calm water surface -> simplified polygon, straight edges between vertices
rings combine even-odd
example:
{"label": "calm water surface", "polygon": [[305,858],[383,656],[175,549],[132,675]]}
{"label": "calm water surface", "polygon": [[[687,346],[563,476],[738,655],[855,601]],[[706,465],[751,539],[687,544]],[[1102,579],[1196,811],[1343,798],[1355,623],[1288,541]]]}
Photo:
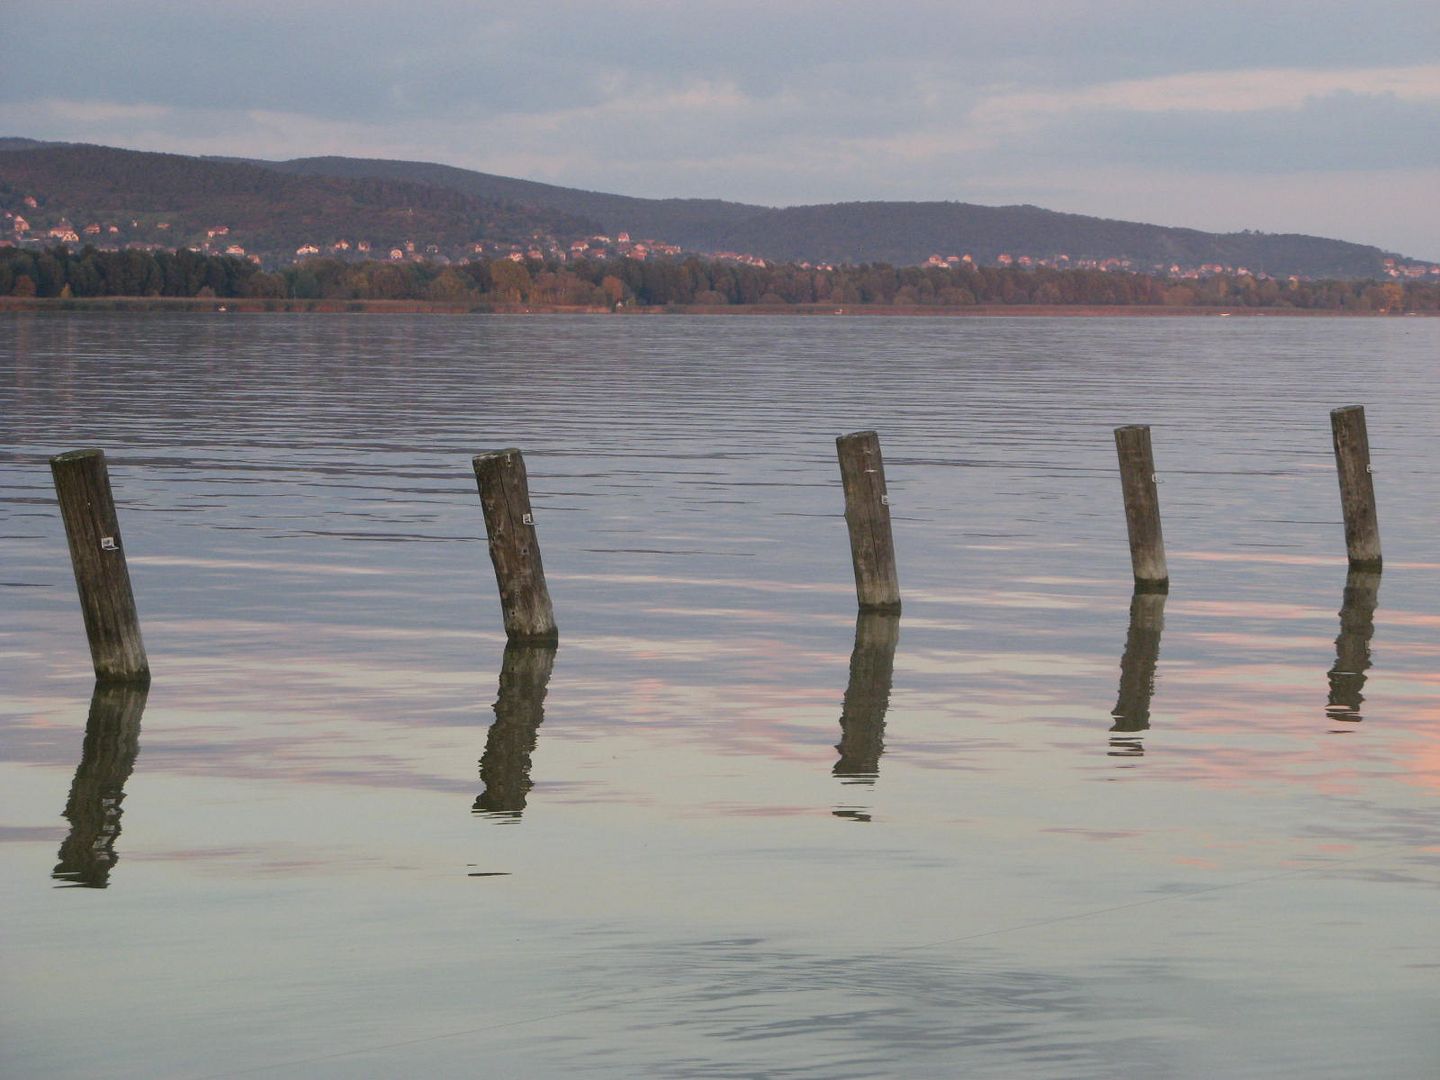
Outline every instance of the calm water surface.
{"label": "calm water surface", "polygon": [[[0,1072],[7,1076],[968,1077],[1433,1076],[1440,1072],[1440,476],[1440,320],[543,318],[49,314],[0,319],[0,879],[7,929],[0,950]],[[155,680],[148,693],[95,694],[46,456],[87,444],[106,448]],[[504,445],[523,446],[562,640],[556,653],[506,649],[469,456]],[[900,621],[857,620],[832,438],[866,426],[883,436],[905,608]],[[1168,600],[1132,599],[1111,427],[1152,424],[1173,584]],[[1386,564],[1382,578],[1347,577],[1327,411],[1352,401],[1367,404]]]}

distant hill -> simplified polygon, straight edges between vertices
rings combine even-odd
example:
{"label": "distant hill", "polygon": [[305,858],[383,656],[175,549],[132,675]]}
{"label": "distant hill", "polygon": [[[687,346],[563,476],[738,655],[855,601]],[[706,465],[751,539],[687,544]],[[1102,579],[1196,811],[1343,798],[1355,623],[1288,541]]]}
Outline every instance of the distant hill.
{"label": "distant hill", "polygon": [[711,199],[648,199],[573,189],[431,163],[337,157],[318,157],[279,162],[251,161],[255,165],[295,174],[355,178],[368,177],[421,182],[483,198],[496,199],[555,210],[593,220],[607,236],[628,231],[633,237],[663,240],[696,251],[718,250],[715,240],[755,216],[770,212],[768,207]]}
{"label": "distant hill", "polygon": [[774,208],[710,199],[645,199],[566,188],[423,162],[325,157],[255,164],[297,174],[414,180],[484,197],[502,198],[595,219],[609,236],[625,230],[634,237],[661,239],[698,252],[740,251],[769,259],[841,263],[882,262],[905,266],[922,262],[931,255],[970,254],[979,262],[992,263],[1003,254],[1049,257],[1063,253],[1073,259],[1130,259],[1137,269],[1218,264],[1284,276],[1364,278],[1382,274],[1382,260],[1395,255],[1372,246],[1294,234],[1235,233],[1222,234],[1061,213],[1027,205],[994,207],[955,202],[862,202]]}
{"label": "distant hill", "polygon": [[1252,233],[1218,234],[1055,212],[1030,205],[992,207],[950,202],[866,202],[793,207],[769,211],[739,223],[726,232],[726,243],[737,250],[757,251],[777,259],[882,261],[900,264],[918,263],[931,254],[971,254],[981,263],[992,263],[1005,253],[1045,258],[1064,253],[1072,260],[1117,258],[1131,260],[1137,270],[1217,264],[1273,274],[1349,278],[1376,276],[1383,272],[1382,260],[1390,255],[1374,247],[1310,236]]}
{"label": "distant hill", "polygon": [[50,142],[19,137],[0,137],[0,152],[14,150],[23,150],[49,146],[61,146],[69,144]]}
{"label": "distant hill", "polygon": [[[163,242],[173,247],[205,241],[210,230],[223,224],[227,238],[252,252],[291,256],[303,244],[328,245],[340,239],[368,241],[378,251],[411,242],[421,251],[433,244],[447,250],[480,241],[526,241],[534,235],[582,236],[599,228],[597,223],[556,210],[465,194],[450,188],[396,179],[289,174],[251,164],[83,145],[48,145],[26,148],[10,146],[0,153],[0,207],[23,213],[35,228],[50,226],[62,218],[79,230],[92,223],[119,227],[119,239]],[[28,196],[36,200],[35,208],[21,202]]]}
{"label": "distant hill", "polygon": [[[1283,277],[1368,278],[1384,276],[1386,258],[1410,261],[1372,246],[1310,236],[1251,232],[1222,234],[1061,213],[1027,205],[994,207],[956,202],[862,202],[774,208],[714,199],[647,199],[568,188],[431,163],[338,157],[307,158],[281,162],[180,156],[10,138],[0,140],[0,208],[14,209],[17,197],[38,193],[41,225],[60,214],[80,228],[82,221],[134,221],[142,239],[194,244],[219,223],[249,251],[292,260],[297,246],[366,239],[379,251],[408,241],[456,258],[478,241],[506,241],[562,251],[568,241],[597,234],[663,241],[697,253],[737,252],[777,261],[918,264],[932,255],[971,255],[978,263],[993,264],[1004,255],[1047,259],[1064,254],[1072,266],[1083,260],[1123,260],[1139,271],[1215,264]],[[161,219],[171,222],[165,237],[154,232]]]}

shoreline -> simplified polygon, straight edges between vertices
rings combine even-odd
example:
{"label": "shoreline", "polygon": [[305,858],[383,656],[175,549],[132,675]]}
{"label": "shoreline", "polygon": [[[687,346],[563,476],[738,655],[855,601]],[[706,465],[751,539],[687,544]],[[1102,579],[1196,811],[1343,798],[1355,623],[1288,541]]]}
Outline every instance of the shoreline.
{"label": "shoreline", "polygon": [[812,304],[804,305],[704,305],[636,306],[615,310],[600,306],[468,303],[416,300],[378,300],[140,297],[29,298],[0,296],[0,313],[74,311],[163,311],[220,313],[518,315],[690,316],[892,317],[969,318],[1001,317],[1078,318],[1109,317],[1144,318],[1202,317],[1371,318],[1436,317],[1440,312],[1389,312],[1318,309],[1199,306],[1171,307],[1156,305],[976,305],[965,307]]}

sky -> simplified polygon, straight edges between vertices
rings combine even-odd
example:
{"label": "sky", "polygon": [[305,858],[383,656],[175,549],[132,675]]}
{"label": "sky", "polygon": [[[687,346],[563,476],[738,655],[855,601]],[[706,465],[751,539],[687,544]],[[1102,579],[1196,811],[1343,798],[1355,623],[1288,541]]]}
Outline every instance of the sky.
{"label": "sky", "polygon": [[427,0],[249,0],[244,4],[132,0],[0,0],[0,134],[178,152],[281,158],[327,154],[428,160],[562,185],[651,197],[694,196],[778,205],[864,200],[953,200],[997,205],[1027,202],[1057,210],[1219,231],[1299,232],[1370,243],[1417,258],[1440,261],[1440,3],[1435,0],[1186,0],[1035,0],[862,3],[837,0],[558,3]]}

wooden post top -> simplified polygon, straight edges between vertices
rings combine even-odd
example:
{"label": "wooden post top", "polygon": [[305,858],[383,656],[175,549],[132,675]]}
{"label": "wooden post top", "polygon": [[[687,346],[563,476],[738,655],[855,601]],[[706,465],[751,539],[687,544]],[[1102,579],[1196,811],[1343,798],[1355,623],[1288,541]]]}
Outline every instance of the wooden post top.
{"label": "wooden post top", "polygon": [[104,449],[93,447],[73,450],[52,456],[49,462],[60,464],[97,457],[104,458]]}
{"label": "wooden post top", "polygon": [[472,460],[473,465],[521,455],[521,449],[514,447],[481,452],[475,455]]}

